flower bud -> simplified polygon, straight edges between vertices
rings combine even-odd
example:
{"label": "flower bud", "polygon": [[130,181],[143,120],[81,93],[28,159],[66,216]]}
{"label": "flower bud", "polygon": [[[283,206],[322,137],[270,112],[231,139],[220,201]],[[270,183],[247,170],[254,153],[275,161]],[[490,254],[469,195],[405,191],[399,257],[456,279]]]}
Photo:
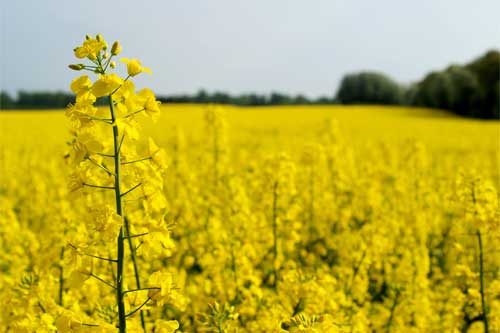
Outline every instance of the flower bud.
{"label": "flower bud", "polygon": [[87,34],[86,36],[86,40],[90,40],[91,38],[91,36]]}
{"label": "flower bud", "polygon": [[111,53],[113,55],[117,55],[121,52],[122,48],[118,41],[115,41],[112,46]]}
{"label": "flower bud", "polygon": [[103,41],[103,38],[101,34],[100,33],[96,35],[96,40],[100,42]]}
{"label": "flower bud", "polygon": [[103,55],[103,59],[107,59],[109,57],[109,53],[107,52],[106,51]]}
{"label": "flower bud", "polygon": [[68,67],[73,70],[79,71],[83,69],[84,69],[85,65],[83,64],[70,64]]}
{"label": "flower bud", "polygon": [[115,67],[116,69],[116,63],[117,62],[113,61],[110,63],[110,67],[114,69]]}

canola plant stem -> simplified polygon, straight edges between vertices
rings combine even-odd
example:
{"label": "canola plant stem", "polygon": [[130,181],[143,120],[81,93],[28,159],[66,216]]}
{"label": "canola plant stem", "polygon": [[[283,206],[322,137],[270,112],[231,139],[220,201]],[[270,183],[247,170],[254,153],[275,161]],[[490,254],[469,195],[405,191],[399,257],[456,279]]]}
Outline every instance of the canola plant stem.
{"label": "canola plant stem", "polygon": [[484,294],[484,278],[483,255],[483,250],[481,233],[479,229],[477,231],[477,236],[479,249],[480,281],[480,292],[481,296],[482,314],[484,326],[484,331],[485,333],[489,333],[489,321],[488,323],[486,304]]}
{"label": "canola plant stem", "polygon": [[[116,285],[116,292],[118,309],[119,329],[120,333],[126,333],[126,315],[125,310],[123,288],[124,254],[124,227],[121,225],[117,239],[117,262]],[[115,184],[114,188],[115,192],[116,211],[119,216],[123,217],[121,197],[120,184],[121,177],[120,168],[121,163],[120,158],[120,143],[118,129],[115,121],[116,117],[112,96],[110,95],[108,99],[113,125],[114,153],[114,164]]]}
{"label": "canola plant stem", "polygon": [[[58,295],[59,293],[58,300],[58,304],[61,306],[63,306],[64,283],[64,268],[61,264],[59,267],[60,271],[59,272],[59,290]],[[61,250],[60,254],[60,258],[61,262],[63,261],[64,257],[64,247],[62,247]]]}
{"label": "canola plant stem", "polygon": [[277,212],[278,190],[278,182],[275,182],[273,189],[273,209],[272,213],[273,235],[273,269],[274,283],[273,285],[276,290],[278,286],[278,269],[277,265],[278,253],[278,234],[277,230],[278,226],[277,219]]}
{"label": "canola plant stem", "polygon": [[[134,246],[132,238],[130,235],[130,227],[128,219],[125,216],[124,220],[126,231],[127,236],[126,237],[128,241],[132,262],[133,264],[137,290],[144,290],[148,289],[150,288],[142,289],[141,289],[141,285],[139,271],[137,263],[136,253],[136,249]],[[144,313],[141,309],[140,311],[141,325],[145,333],[146,331],[147,333],[145,318]],[[130,290],[128,291],[124,291],[123,294],[127,293],[128,292],[134,291],[135,290]]]}

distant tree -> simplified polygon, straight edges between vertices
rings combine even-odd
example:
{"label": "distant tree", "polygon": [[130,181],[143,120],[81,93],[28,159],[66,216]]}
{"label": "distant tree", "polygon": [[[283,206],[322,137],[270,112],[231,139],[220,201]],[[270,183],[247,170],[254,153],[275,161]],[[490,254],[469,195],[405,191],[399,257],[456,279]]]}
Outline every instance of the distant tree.
{"label": "distant tree", "polygon": [[16,108],[26,109],[31,108],[41,109],[54,108],[64,108],[70,103],[74,102],[74,97],[70,94],[62,92],[33,92],[19,91],[18,96],[16,104]]}
{"label": "distant tree", "polygon": [[8,93],[4,91],[0,91],[0,109],[10,109],[14,107],[15,106],[15,102],[12,98]]}
{"label": "distant tree", "polygon": [[446,71],[451,81],[453,91],[452,94],[451,104],[449,109],[460,115],[469,116],[478,116],[478,106],[481,96],[481,88],[476,75],[466,68],[455,65],[449,67]]}
{"label": "distant tree", "polygon": [[233,99],[229,94],[221,92],[216,92],[210,97],[211,102],[221,104],[231,104],[232,99]]}
{"label": "distant tree", "polygon": [[497,51],[489,51],[483,56],[465,66],[453,65],[441,72],[433,72],[427,75],[423,80],[413,87],[406,97],[410,100],[410,104],[415,105],[449,110],[460,115],[479,118],[494,119],[500,119],[499,108],[500,93],[499,89],[500,69],[500,53]]}
{"label": "distant tree", "polygon": [[199,90],[197,94],[194,98],[193,102],[198,103],[206,103],[210,102],[209,97],[209,96],[205,90],[201,89],[202,90]]}
{"label": "distant tree", "polygon": [[302,95],[298,95],[294,97],[293,100],[292,104],[299,105],[303,105],[310,104],[310,102],[308,98]]}
{"label": "distant tree", "polygon": [[400,104],[403,100],[403,92],[401,87],[394,81],[385,75],[377,72],[363,72],[359,73],[346,75],[342,80],[336,98],[341,104],[376,104],[389,105]]}
{"label": "distant tree", "polygon": [[279,93],[273,92],[270,97],[269,100],[269,105],[286,105],[291,104],[291,99],[289,96]]}
{"label": "distant tree", "polygon": [[500,98],[499,84],[500,78],[500,52],[497,50],[490,50],[485,55],[466,65],[466,68],[476,75],[479,84],[481,88],[479,99],[478,112],[477,116],[484,118],[500,119],[500,106],[499,108]]}
{"label": "distant tree", "polygon": [[317,104],[333,104],[335,103],[334,98],[330,98],[325,96],[321,96],[312,102],[312,103]]}
{"label": "distant tree", "polygon": [[254,94],[250,94],[249,96],[248,94],[249,105],[260,106],[268,104],[266,96]]}
{"label": "distant tree", "polygon": [[450,110],[453,102],[453,97],[454,91],[449,73],[443,72],[432,72],[425,77],[419,84],[413,100],[414,105],[432,108],[438,108]]}

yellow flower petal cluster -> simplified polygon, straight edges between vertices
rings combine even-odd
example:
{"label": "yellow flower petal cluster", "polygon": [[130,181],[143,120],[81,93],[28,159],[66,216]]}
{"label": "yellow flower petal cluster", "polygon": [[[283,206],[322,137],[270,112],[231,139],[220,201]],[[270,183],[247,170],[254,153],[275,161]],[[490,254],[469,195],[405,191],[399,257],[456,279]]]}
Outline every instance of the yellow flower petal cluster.
{"label": "yellow flower petal cluster", "polygon": [[105,41],[98,36],[94,38],[89,37],[84,41],[82,45],[74,49],[74,53],[76,57],[80,59],[87,58],[91,60],[95,60],[100,52],[106,49],[107,45]]}
{"label": "yellow flower petal cluster", "polygon": [[120,61],[126,63],[127,65],[127,71],[129,76],[133,77],[143,72],[145,72],[149,74],[153,74],[149,68],[145,67],[142,66],[140,61],[134,58],[132,59],[125,58],[121,58]]}

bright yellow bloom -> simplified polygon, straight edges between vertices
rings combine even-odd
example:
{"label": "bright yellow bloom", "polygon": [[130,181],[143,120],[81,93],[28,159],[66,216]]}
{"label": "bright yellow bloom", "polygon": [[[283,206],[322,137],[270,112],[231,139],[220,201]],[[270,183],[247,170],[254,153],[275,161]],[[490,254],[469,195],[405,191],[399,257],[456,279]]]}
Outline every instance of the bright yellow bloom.
{"label": "bright yellow bloom", "polygon": [[156,100],[154,93],[149,89],[146,88],[139,91],[137,95],[138,99],[138,103],[153,120],[157,120],[158,117],[160,112],[160,108],[159,106],[160,102]]}
{"label": "bright yellow bloom", "polygon": [[146,72],[150,74],[152,74],[151,70],[150,69],[146,67],[142,67],[140,61],[134,58],[133,59],[121,58],[120,61],[126,63],[127,65],[127,71],[130,76],[135,76],[141,73],[142,72]]}
{"label": "bright yellow bloom", "polygon": [[159,307],[167,303],[171,300],[172,295],[173,281],[172,275],[168,272],[156,271],[150,275],[148,280],[148,284],[150,288],[159,288],[149,290],[148,295],[151,299],[158,303]]}
{"label": "bright yellow bloom", "polygon": [[175,320],[171,320],[167,321],[165,320],[159,319],[155,321],[155,328],[154,332],[157,333],[174,333],[179,327],[179,323]]}
{"label": "bright yellow bloom", "polygon": [[75,48],[74,52],[76,57],[81,59],[84,58],[88,58],[92,60],[96,60],[98,53],[107,48],[107,44],[102,38],[98,38],[94,39],[90,38],[90,39],[85,40],[82,46]]}
{"label": "bright yellow bloom", "polygon": [[103,204],[95,207],[90,212],[90,217],[88,222],[89,230],[93,230],[99,234],[104,240],[111,241],[115,240],[118,234],[120,228],[123,222],[121,217],[107,204]]}
{"label": "bright yellow bloom", "polygon": [[116,90],[123,84],[124,80],[115,74],[105,74],[100,76],[99,80],[96,81],[92,87],[92,92],[96,97],[100,97],[107,96],[114,92]]}
{"label": "bright yellow bloom", "polygon": [[149,151],[152,161],[158,168],[162,169],[167,167],[167,159],[166,152],[158,147],[152,138],[149,138],[148,143]]}
{"label": "bright yellow bloom", "polygon": [[90,90],[92,86],[92,83],[87,75],[85,75],[73,80],[71,83],[70,87],[71,91],[77,95],[79,95]]}
{"label": "bright yellow bloom", "polygon": [[58,331],[63,333],[68,332],[73,332],[78,329],[82,326],[82,323],[80,319],[71,311],[66,310],[56,319],[55,323]]}

